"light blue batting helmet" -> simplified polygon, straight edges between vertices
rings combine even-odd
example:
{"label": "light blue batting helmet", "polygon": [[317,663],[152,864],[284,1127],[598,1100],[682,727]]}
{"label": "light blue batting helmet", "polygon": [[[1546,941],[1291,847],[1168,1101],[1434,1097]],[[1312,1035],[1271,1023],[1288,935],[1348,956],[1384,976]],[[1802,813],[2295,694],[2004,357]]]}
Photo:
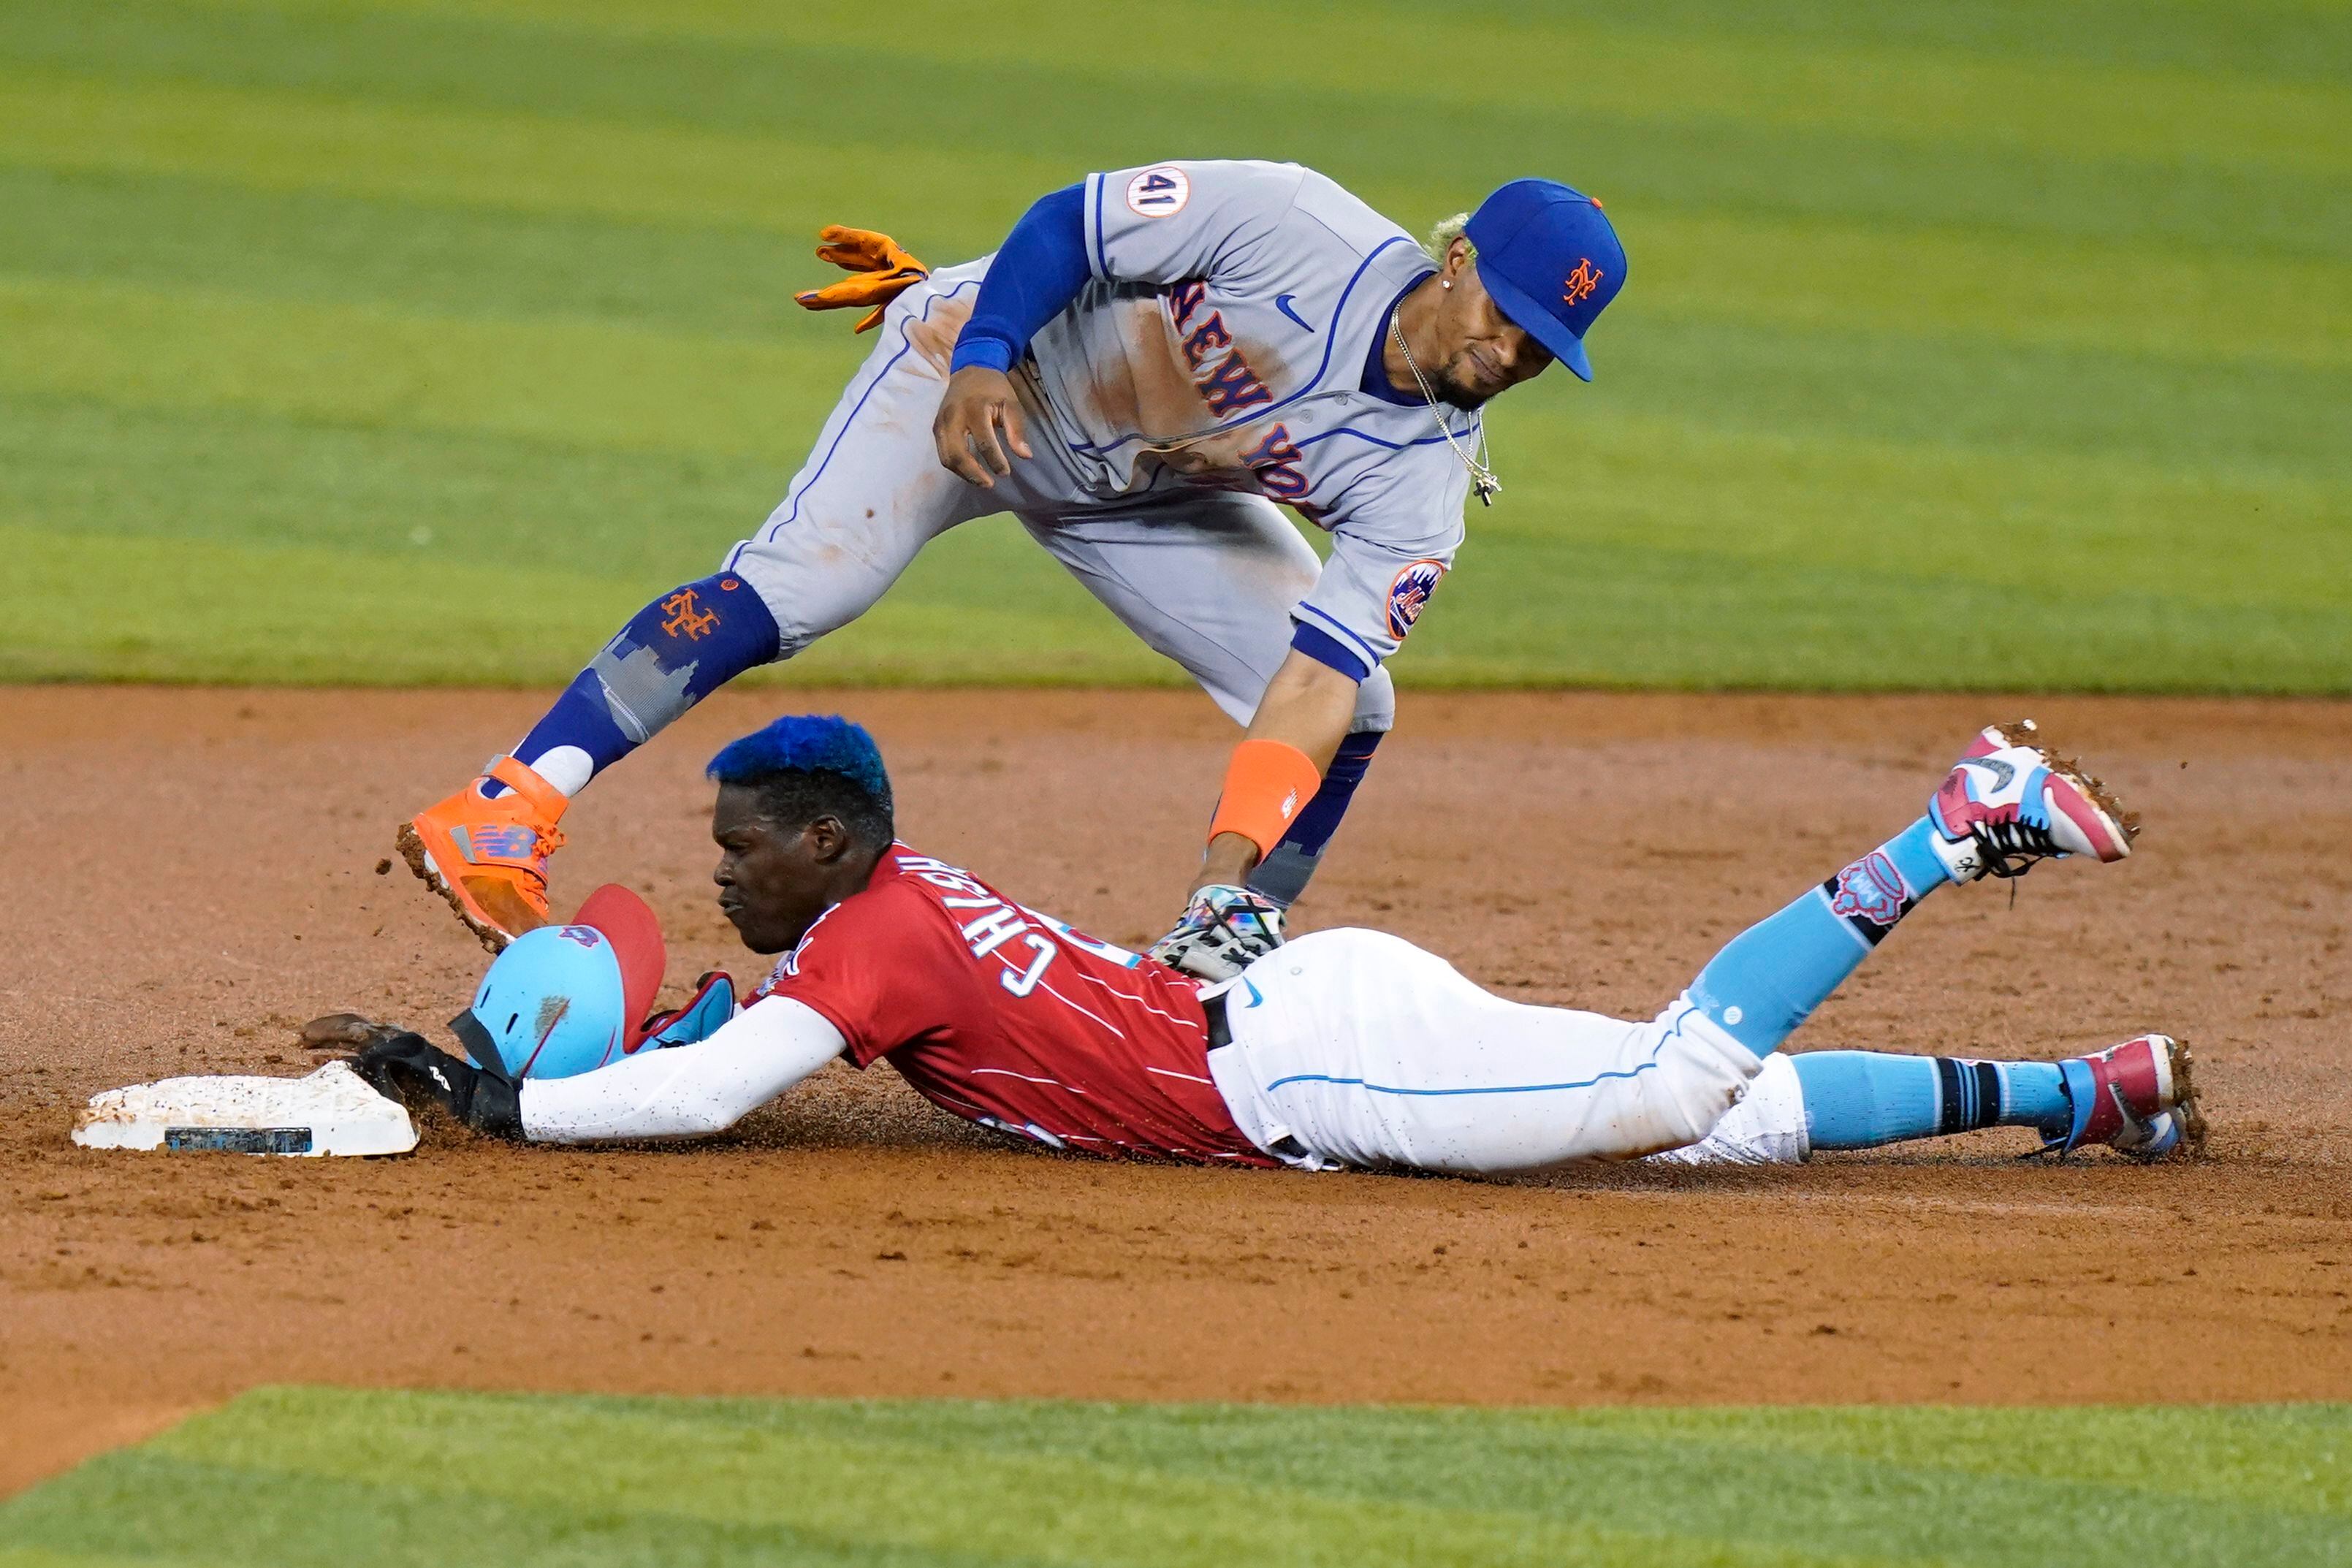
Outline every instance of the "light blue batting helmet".
{"label": "light blue batting helmet", "polygon": [[570,924],[535,929],[515,939],[489,966],[469,1007],[451,1023],[475,1065],[512,1079],[570,1077],[604,1066],[636,1051],[646,1041],[642,1026],[660,985],[667,958],[654,915],[634,893],[612,884],[593,892]]}

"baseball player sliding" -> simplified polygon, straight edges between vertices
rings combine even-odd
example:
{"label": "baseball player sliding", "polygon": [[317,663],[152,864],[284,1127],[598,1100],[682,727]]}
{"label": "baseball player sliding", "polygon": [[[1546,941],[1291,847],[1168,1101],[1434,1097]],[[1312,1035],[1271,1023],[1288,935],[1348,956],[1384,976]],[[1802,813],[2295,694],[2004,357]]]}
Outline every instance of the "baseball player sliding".
{"label": "baseball player sliding", "polygon": [[[400,829],[402,855],[493,951],[550,918],[545,871],[569,798],[708,693],[747,668],[793,655],[868,609],[929,542],[964,521],[1007,511],[1146,643],[1182,666],[1247,733],[1232,756],[1185,920],[1152,951],[1192,973],[1223,979],[1280,940],[1281,913],[1306,886],[1394,714],[1385,669],[1454,559],[1467,494],[1495,492],[1478,408],[1559,360],[1589,381],[1584,335],[1625,280],[1626,258],[1598,202],[1553,181],[1515,180],[1422,245],[1330,180],[1295,164],[1198,161],[1096,174],[1038,200],[992,257],[931,273],[881,235],[828,228],[821,255],[860,276],[800,298],[809,306],[870,305],[882,339],[845,391],[779,508],[709,575],[661,595],[629,620],[507,757]],[[1332,537],[1325,564],[1282,514],[1286,505]]]}
{"label": "baseball player sliding", "polygon": [[2000,1124],[2032,1127],[2057,1152],[2097,1142],[2147,1157],[2200,1139],[2185,1049],[2159,1034],[2054,1064],[1823,1051],[1789,1058],[1778,1047],[1921,900],[1946,883],[2018,874],[2050,855],[2122,859],[2136,826],[2093,780],[2041,749],[2029,724],[1985,731],[1948,774],[1921,817],[1731,942],[1663,1012],[1643,1022],[1504,1001],[1402,939],[1366,930],[1319,931],[1253,961],[1232,981],[1204,987],[1160,962],[1100,942],[1010,899],[968,871],[897,842],[884,763],[864,730],[839,719],[787,718],[726,747],[712,763],[719,904],[750,949],[785,955],[741,1009],[714,978],[686,1008],[635,1026],[663,964],[649,910],[618,889],[602,889],[577,923],[535,931],[502,953],[457,1027],[477,1066],[387,1029],[354,1058],[370,1082],[413,1103],[430,1100],[479,1131],[549,1143],[685,1136],[721,1131],[839,1057],[861,1068],[886,1058],[921,1095],[958,1116],[1057,1150],[1261,1166],[1398,1168],[1477,1175],[1693,1149],[1692,1158],[1766,1161]]}

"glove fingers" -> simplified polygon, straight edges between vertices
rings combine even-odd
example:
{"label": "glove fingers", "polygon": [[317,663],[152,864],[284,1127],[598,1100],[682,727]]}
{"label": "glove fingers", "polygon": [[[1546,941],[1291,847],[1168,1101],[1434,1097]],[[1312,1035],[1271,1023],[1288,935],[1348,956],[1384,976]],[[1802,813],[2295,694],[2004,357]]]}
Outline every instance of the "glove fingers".
{"label": "glove fingers", "polygon": [[877,309],[886,304],[926,275],[919,273],[862,274],[816,289],[802,291],[793,297],[803,308],[814,310],[843,309]]}
{"label": "glove fingers", "polygon": [[819,247],[815,253],[818,259],[846,270],[864,272],[887,270],[892,264],[883,253],[853,247],[828,246]]}
{"label": "glove fingers", "polygon": [[887,236],[877,232],[834,226],[820,232],[821,244],[816,252],[819,258],[837,266],[862,270],[881,270],[904,265],[912,258]]}
{"label": "glove fingers", "polygon": [[868,303],[866,295],[871,284],[866,277],[858,277],[839,281],[815,289],[806,290],[795,295],[795,300],[805,308],[815,310],[837,309]]}
{"label": "glove fingers", "polygon": [[316,1018],[300,1026],[299,1040],[310,1049],[351,1048],[362,1047],[388,1035],[399,1032],[396,1026],[378,1023],[355,1013],[339,1013]]}

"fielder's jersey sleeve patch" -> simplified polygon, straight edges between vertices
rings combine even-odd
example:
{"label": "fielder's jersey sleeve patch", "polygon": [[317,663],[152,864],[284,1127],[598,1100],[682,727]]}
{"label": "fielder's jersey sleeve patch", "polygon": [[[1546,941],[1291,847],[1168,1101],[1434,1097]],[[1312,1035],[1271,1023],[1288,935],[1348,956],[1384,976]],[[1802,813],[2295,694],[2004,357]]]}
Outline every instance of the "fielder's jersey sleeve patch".
{"label": "fielder's jersey sleeve patch", "polygon": [[[1320,658],[1319,647],[1303,645],[1300,635],[1310,629],[1363,663],[1363,676],[1400,650],[1453,561],[1454,544],[1424,552],[1400,551],[1343,530],[1334,535],[1334,547],[1313,591],[1293,609],[1294,647]],[[1345,668],[1328,658],[1321,661]]]}
{"label": "fielder's jersey sleeve patch", "polygon": [[1203,161],[1163,163],[1089,176],[1087,212],[1090,257],[1096,277],[1103,280],[1165,284],[1231,275],[1247,269],[1255,247],[1274,236],[1295,201],[1306,171],[1298,165],[1249,161]]}
{"label": "fielder's jersey sleeve patch", "polygon": [[1413,560],[1399,569],[1391,580],[1387,597],[1387,624],[1391,636],[1402,644],[1418,620],[1429,598],[1448,568],[1448,562],[1429,558]]}
{"label": "fielder's jersey sleeve patch", "polygon": [[1162,164],[1136,174],[1127,182],[1126,201],[1129,210],[1140,217],[1171,217],[1182,210],[1190,199],[1190,175],[1184,168],[1176,164]]}

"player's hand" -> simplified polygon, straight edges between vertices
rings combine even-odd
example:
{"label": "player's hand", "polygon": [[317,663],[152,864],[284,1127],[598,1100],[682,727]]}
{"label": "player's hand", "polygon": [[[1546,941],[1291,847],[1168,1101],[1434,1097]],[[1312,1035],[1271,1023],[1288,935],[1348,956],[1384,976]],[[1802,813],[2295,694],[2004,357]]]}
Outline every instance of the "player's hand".
{"label": "player's hand", "polygon": [[825,287],[795,294],[795,300],[812,310],[870,307],[869,312],[853,329],[860,334],[879,324],[887,302],[908,288],[928,277],[928,268],[886,234],[830,225],[819,232],[817,258],[856,275]]}
{"label": "player's hand", "polygon": [[373,1042],[350,1060],[352,1069],[373,1088],[415,1110],[431,1106],[478,1132],[510,1139],[522,1137],[517,1086],[503,1077],[479,1068],[441,1050],[413,1032],[398,1032]]}
{"label": "player's hand", "polygon": [[1197,890],[1181,921],[1150,949],[1148,955],[1196,978],[1217,983],[1234,978],[1252,963],[1274,951],[1282,942],[1284,912],[1279,906],[1240,886],[1212,884]]}
{"label": "player's hand", "polygon": [[984,365],[969,365],[951,375],[933,426],[939,461],[952,473],[984,489],[993,489],[994,476],[1010,474],[1012,465],[1005,448],[1025,459],[1034,456],[1025,437],[1025,425],[1014,386],[1007,374]]}
{"label": "player's hand", "polygon": [[357,1050],[404,1031],[401,1026],[379,1022],[353,1013],[339,1013],[318,1017],[302,1026],[298,1035],[303,1047],[312,1050]]}

